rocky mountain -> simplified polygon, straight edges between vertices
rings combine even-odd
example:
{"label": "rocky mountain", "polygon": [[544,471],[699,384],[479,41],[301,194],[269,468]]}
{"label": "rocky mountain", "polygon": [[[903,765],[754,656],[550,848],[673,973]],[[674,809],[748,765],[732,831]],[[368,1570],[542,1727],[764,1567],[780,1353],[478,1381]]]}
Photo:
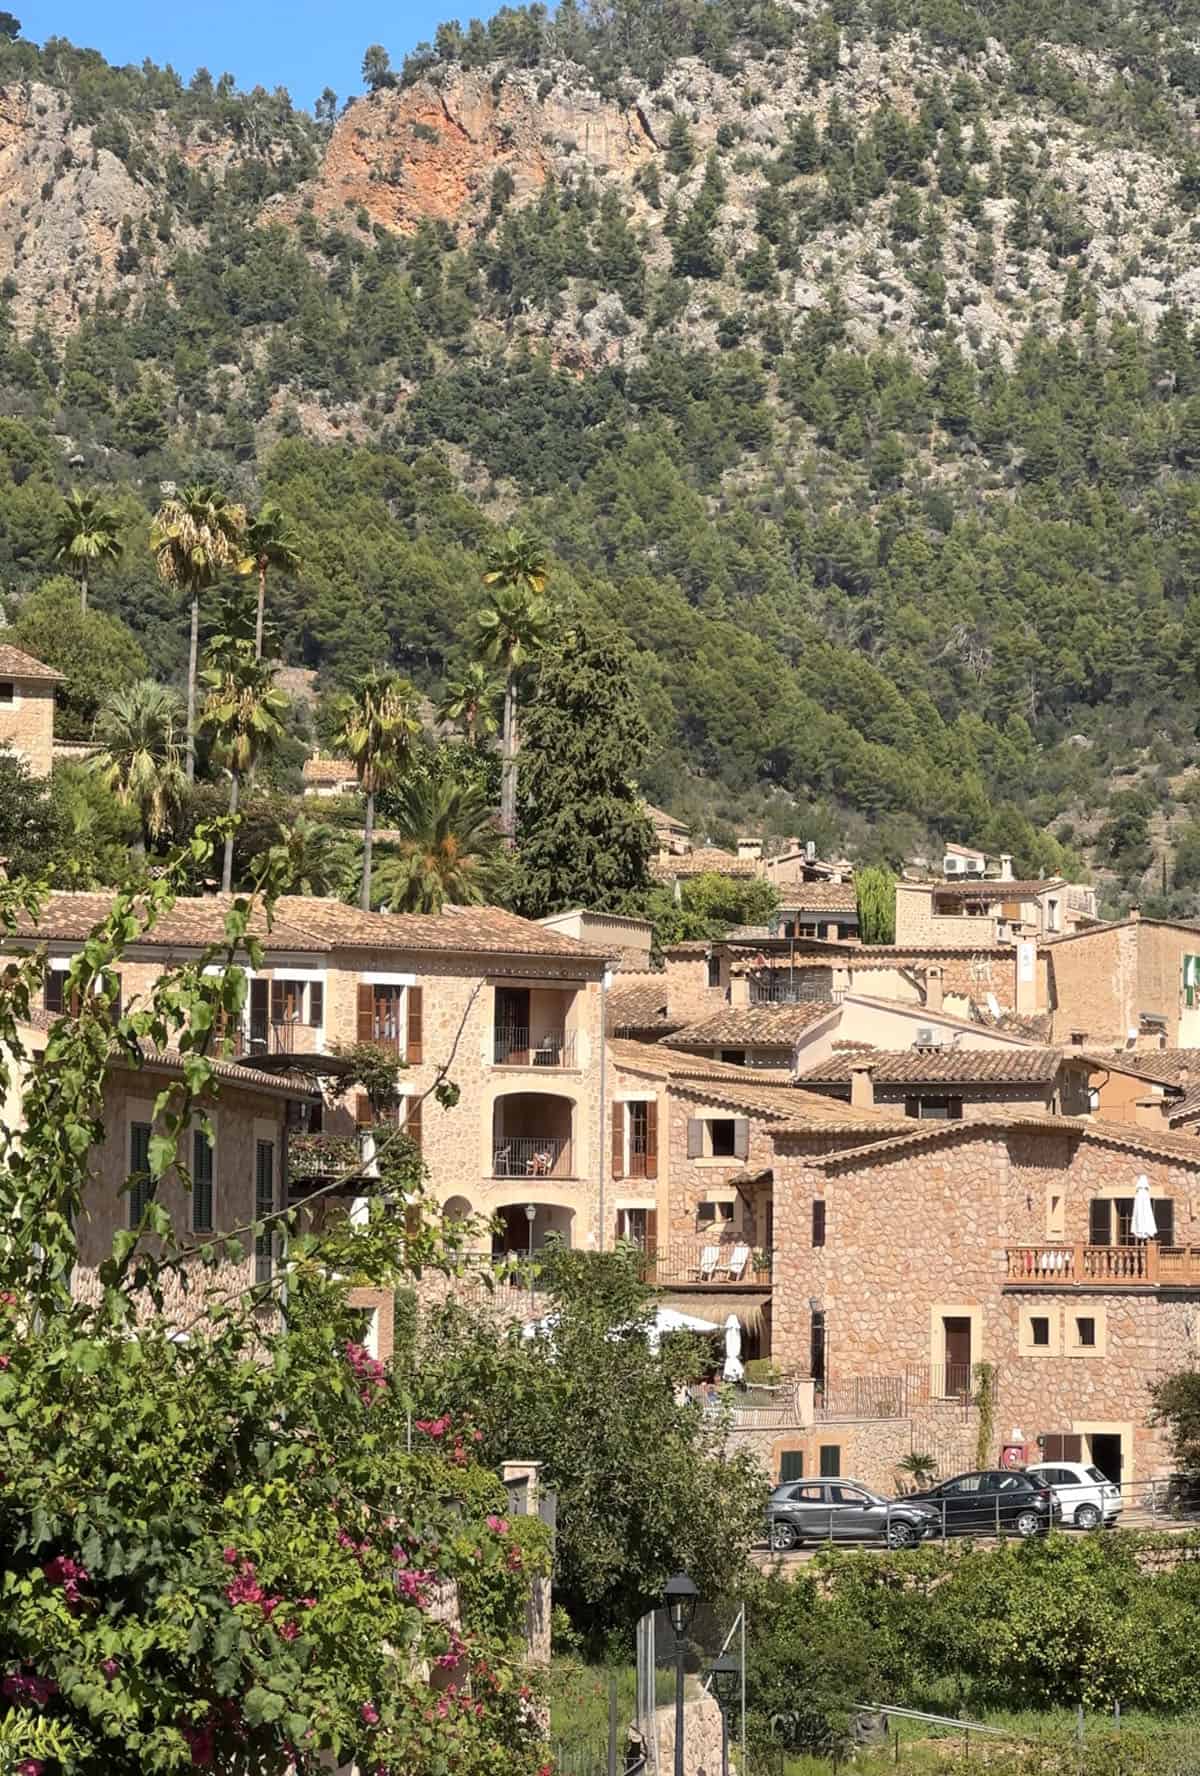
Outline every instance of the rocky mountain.
{"label": "rocky mountain", "polygon": [[[250,495],[269,490],[305,535],[305,568],[286,592],[291,660],[337,683],[386,652],[431,690],[457,654],[487,526],[520,510],[552,541],[563,604],[628,631],[657,745],[648,788],[716,833],[756,820],[897,858],[934,828],[1053,868],[1084,847],[1112,894],[1200,906],[1200,836],[1188,790],[1197,721],[1200,411],[1200,12],[1192,0],[1125,6],[1039,0],[836,0],[830,7],[756,0],[624,0],[601,12],[564,5],[506,10],[488,25],[445,26],[396,73],[383,50],[367,52],[372,92],[308,118],[281,93],[238,94],[229,80],[109,67],[67,44],[0,40],[0,361],[13,495],[0,501],[0,561],[16,597],[46,568],[29,478],[64,485],[69,471],[122,488],[135,529],[162,479],[203,471]],[[129,566],[109,594],[164,670],[173,669],[176,617]]]}

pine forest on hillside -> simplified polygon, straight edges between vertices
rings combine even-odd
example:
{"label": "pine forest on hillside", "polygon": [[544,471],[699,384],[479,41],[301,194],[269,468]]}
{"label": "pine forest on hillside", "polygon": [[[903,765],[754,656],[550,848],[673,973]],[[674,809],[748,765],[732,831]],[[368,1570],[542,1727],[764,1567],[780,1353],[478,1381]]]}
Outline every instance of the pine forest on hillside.
{"label": "pine forest on hillside", "polygon": [[[1200,593],[1200,3],[1064,0],[835,0],[829,7],[758,0],[565,0],[452,23],[394,69],[385,45],[366,49],[363,95],[298,109],[284,91],[239,93],[230,77],[110,65],[57,37],[36,47],[0,14],[0,296],[0,567],[6,637],[64,672],[60,731],[84,740],[112,695],[145,676],[185,690],[194,594],[212,702],[254,658],[237,588],[254,600],[257,572],[233,583],[219,562],[202,589],[162,569],[161,509],[175,490],[207,486],[250,517],[272,511],[283,554],[266,552],[266,653],[316,676],[254,735],[213,717],[198,726],[198,802],[226,806],[229,760],[241,759],[247,824],[229,868],[282,837],[306,752],[335,748],[371,674],[395,671],[478,740],[465,766],[430,753],[412,819],[484,821],[501,785],[489,729],[502,725],[503,649],[471,693],[486,576],[510,527],[545,544],[545,627],[566,705],[619,669],[643,792],[718,843],[749,827],[893,865],[943,839],[1014,852],[1021,869],[1091,868],[1107,907],[1200,912]],[[180,835],[182,798],[138,833],[120,831],[75,778],[55,788],[56,811],[103,880],[105,847]],[[533,909],[560,893],[562,862],[546,838],[505,893]],[[86,561],[62,544],[63,498],[74,490],[112,524]],[[326,845],[322,885],[354,895],[351,865]],[[589,880],[612,902],[623,886],[602,858]],[[594,814],[608,828],[610,781],[598,772]],[[404,813],[383,790],[381,826]]]}

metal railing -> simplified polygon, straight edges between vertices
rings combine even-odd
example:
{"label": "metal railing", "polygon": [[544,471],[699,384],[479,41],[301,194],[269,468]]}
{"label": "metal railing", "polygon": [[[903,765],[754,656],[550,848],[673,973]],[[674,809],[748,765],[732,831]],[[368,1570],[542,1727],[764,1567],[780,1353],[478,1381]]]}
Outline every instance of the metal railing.
{"label": "metal railing", "polygon": [[572,1177],[571,1143],[569,1137],[539,1136],[503,1136],[496,1138],[493,1148],[493,1177]]}
{"label": "metal railing", "polygon": [[974,1404],[973,1366],[965,1362],[939,1365],[908,1364],[903,1372],[889,1375],[826,1378],[816,1400],[817,1420],[862,1420],[910,1417],[918,1407],[947,1405],[960,1408],[964,1417],[968,1416]]}
{"label": "metal railing", "polygon": [[1077,1287],[1200,1286],[1200,1247],[1167,1245],[1151,1240],[1134,1244],[1088,1245],[1030,1245],[1006,1248],[1006,1284],[1050,1288]]}
{"label": "metal railing", "polygon": [[818,980],[808,981],[778,981],[760,982],[752,979],[749,984],[749,999],[751,1004],[785,1004],[840,1003],[844,995],[844,989],[837,989]]}
{"label": "metal railing", "polygon": [[495,1028],[493,1035],[493,1062],[497,1065],[546,1068],[573,1068],[576,1064],[576,1038],[574,1032],[558,1029],[532,1031],[516,1027]]}
{"label": "metal railing", "polygon": [[761,1289],[771,1285],[773,1254],[772,1249],[758,1248],[745,1241],[701,1241],[673,1242],[644,1251],[642,1265],[644,1278],[649,1284],[670,1285],[691,1284],[720,1287],[750,1285]]}

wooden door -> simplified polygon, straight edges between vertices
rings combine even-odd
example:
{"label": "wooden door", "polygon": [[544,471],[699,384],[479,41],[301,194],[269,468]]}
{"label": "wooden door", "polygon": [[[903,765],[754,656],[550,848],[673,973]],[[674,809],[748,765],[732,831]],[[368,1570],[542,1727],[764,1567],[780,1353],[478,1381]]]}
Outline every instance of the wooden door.
{"label": "wooden door", "polygon": [[249,1037],[252,1052],[266,1052],[269,1042],[269,984],[266,980],[255,978],[250,983]]}
{"label": "wooden door", "polygon": [[530,993],[528,989],[501,987],[496,989],[495,1012],[496,1061],[501,1064],[528,1065],[529,1059]]}
{"label": "wooden door", "polygon": [[970,1392],[972,1364],[971,1323],[968,1317],[947,1317],[943,1319],[946,1369],[945,1389],[946,1395],[960,1395]]}

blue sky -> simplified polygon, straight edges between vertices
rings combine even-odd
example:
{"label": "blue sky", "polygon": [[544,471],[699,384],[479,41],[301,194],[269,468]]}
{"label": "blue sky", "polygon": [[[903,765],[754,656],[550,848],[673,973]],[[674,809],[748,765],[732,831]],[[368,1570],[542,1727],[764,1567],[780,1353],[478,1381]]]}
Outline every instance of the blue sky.
{"label": "blue sky", "polygon": [[416,41],[429,37],[443,17],[488,16],[496,7],[486,1],[456,5],[454,0],[421,0],[396,7],[374,0],[294,0],[288,5],[266,0],[208,0],[204,6],[182,6],[170,0],[26,0],[6,0],[22,22],[24,37],[39,42],[54,34],[99,51],[116,64],[151,59],[160,64],[170,63],[187,79],[202,64],[215,76],[231,70],[242,87],[285,85],[296,103],[309,109],[327,83],[342,99],[361,90],[360,69],[363,50],[371,42],[383,42],[396,65]]}

